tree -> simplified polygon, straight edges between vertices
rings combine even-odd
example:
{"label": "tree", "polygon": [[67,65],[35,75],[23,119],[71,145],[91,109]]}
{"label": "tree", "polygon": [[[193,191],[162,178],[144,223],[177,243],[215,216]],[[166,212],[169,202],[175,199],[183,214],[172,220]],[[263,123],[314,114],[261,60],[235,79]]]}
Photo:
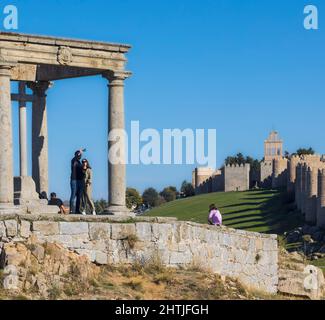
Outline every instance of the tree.
{"label": "tree", "polygon": [[225,160],[225,164],[228,165],[238,165],[245,164],[246,162],[246,160],[242,153],[238,153],[237,155],[233,156],[228,156]]}
{"label": "tree", "polygon": [[142,197],[143,203],[148,206],[154,207],[158,205],[159,195],[157,191],[153,188],[148,188],[143,192]]}
{"label": "tree", "polygon": [[259,171],[260,169],[260,161],[249,156],[247,156],[245,160],[245,164],[246,163],[250,164],[251,170]]}
{"label": "tree", "polygon": [[163,197],[159,195],[157,201],[156,199],[155,205],[156,207],[161,205],[165,203],[166,203],[166,201]]}
{"label": "tree", "polygon": [[170,186],[165,188],[160,192],[160,196],[167,202],[169,202],[174,201],[177,197],[178,191],[177,193],[177,188],[172,186]]}
{"label": "tree", "polygon": [[284,157],[288,159],[290,158],[290,153],[287,151],[284,152]]}
{"label": "tree", "polygon": [[252,170],[259,171],[260,169],[260,161],[249,156],[243,157],[245,156],[241,153],[239,153],[235,156],[228,156],[225,160],[225,164],[228,165],[242,165],[247,163],[250,164]]}
{"label": "tree", "polygon": [[300,148],[292,155],[299,155],[297,156],[306,155],[313,155],[315,154],[315,150],[314,152],[313,148],[309,147],[308,149],[306,148]]}
{"label": "tree", "polygon": [[187,182],[188,181],[183,181],[181,188],[181,193],[183,193],[185,197],[195,196],[195,192],[194,188],[191,183]]}
{"label": "tree", "polygon": [[126,204],[127,208],[131,209],[135,209],[139,207],[142,203],[142,198],[138,191],[134,188],[127,188],[126,191]]}
{"label": "tree", "polygon": [[236,156],[237,162],[240,166],[240,164],[245,164],[246,161],[242,153],[238,153]]}
{"label": "tree", "polygon": [[[250,178],[250,187],[254,187],[259,180],[260,174],[260,161],[249,156],[243,157],[245,156],[241,153],[236,154],[238,155],[232,156],[228,156],[225,160],[225,164],[228,165],[240,165],[249,164],[250,166],[250,174],[249,172]],[[224,167],[221,168],[224,169]]]}
{"label": "tree", "polygon": [[102,213],[108,206],[108,202],[106,200],[102,199],[94,201],[95,208],[97,213]]}

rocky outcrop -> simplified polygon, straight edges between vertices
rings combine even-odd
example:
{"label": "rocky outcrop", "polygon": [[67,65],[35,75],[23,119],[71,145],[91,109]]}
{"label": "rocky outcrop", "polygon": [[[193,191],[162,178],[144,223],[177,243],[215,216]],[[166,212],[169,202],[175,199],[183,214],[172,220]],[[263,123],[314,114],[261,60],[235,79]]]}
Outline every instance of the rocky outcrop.
{"label": "rocky outcrop", "polygon": [[280,254],[279,265],[279,278],[278,289],[279,293],[312,299],[321,299],[325,298],[325,282],[322,270],[312,265],[307,265],[305,262],[305,258],[302,253],[294,252],[290,253],[283,249],[282,249]]}
{"label": "rocky outcrop", "polygon": [[3,270],[3,288],[7,290],[11,290],[19,292],[33,290],[37,292],[41,297],[48,298],[52,290],[63,290],[66,278],[76,275],[81,283],[86,283],[90,280],[96,279],[99,273],[99,267],[89,261],[88,257],[79,255],[68,250],[59,244],[47,243],[40,243],[35,236],[32,236],[24,242],[11,242],[3,244],[1,252],[1,262]]}
{"label": "rocky outcrop", "polygon": [[301,247],[297,248],[304,253],[309,259],[313,260],[317,260],[325,257],[325,233],[324,229],[322,229],[316,226],[304,225],[303,227],[299,227],[286,233],[285,232],[286,242],[290,244],[293,243],[301,243]]}
{"label": "rocky outcrop", "polygon": [[303,297],[307,297],[311,299],[320,299],[324,297],[324,277],[321,269],[311,265],[306,265],[303,270],[299,270],[279,269],[279,279],[278,292]]}

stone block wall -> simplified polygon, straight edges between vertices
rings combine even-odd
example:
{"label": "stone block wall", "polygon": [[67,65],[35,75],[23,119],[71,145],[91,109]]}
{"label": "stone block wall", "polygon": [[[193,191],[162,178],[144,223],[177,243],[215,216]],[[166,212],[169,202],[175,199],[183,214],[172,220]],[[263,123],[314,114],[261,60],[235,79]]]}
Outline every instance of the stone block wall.
{"label": "stone block wall", "polygon": [[212,177],[212,192],[219,192],[224,191],[225,179],[223,170],[219,170],[217,174]]}
{"label": "stone block wall", "polygon": [[145,261],[157,256],[166,266],[175,267],[195,264],[219,274],[236,278],[249,287],[271,293],[277,293],[278,277],[278,248],[276,235],[267,235],[239,230],[198,224],[190,222],[182,222],[166,218],[148,218],[144,217],[127,220],[116,217],[91,217],[59,216],[8,215],[0,217],[0,238],[2,242],[19,241],[26,241],[31,235],[35,235],[42,242],[56,242],[79,254],[88,256],[90,260],[98,264],[110,264],[131,263],[135,261]]}
{"label": "stone block wall", "polygon": [[291,196],[292,193],[298,209],[304,216],[306,222],[313,225],[317,225],[318,227],[325,228],[325,166],[324,157],[317,155],[305,155],[301,156],[294,156],[289,159],[287,166],[287,190]]}
{"label": "stone block wall", "polygon": [[265,160],[261,162],[260,167],[260,183],[262,187],[267,188],[271,187],[272,181],[273,165],[273,161],[271,160]]}
{"label": "stone block wall", "polygon": [[288,162],[287,163],[287,192],[290,194],[294,194],[295,190],[296,172],[296,168],[298,164],[300,161],[300,157],[298,156],[292,156]]}
{"label": "stone block wall", "polygon": [[229,165],[225,166],[225,192],[234,191],[244,191],[249,190],[250,178],[249,180],[250,172],[250,166],[249,164],[246,164],[242,165]]}
{"label": "stone block wall", "polygon": [[250,170],[250,164],[245,164],[243,165],[228,165],[221,169],[213,171],[212,169],[208,168],[196,168],[192,173],[192,184],[195,189],[195,194],[202,194],[214,192],[218,192],[225,191],[223,192],[236,191],[245,191],[250,189],[250,187],[254,187],[259,178],[260,173],[255,171]]}
{"label": "stone block wall", "polygon": [[192,173],[192,184],[195,189],[195,193],[198,194],[202,194],[214,192],[223,191],[224,189],[224,175],[222,170],[213,170],[209,168],[196,168]]}
{"label": "stone block wall", "polygon": [[285,158],[281,158],[277,159],[274,159],[273,162],[272,184],[272,188],[282,188],[287,186],[287,174],[288,160]]}

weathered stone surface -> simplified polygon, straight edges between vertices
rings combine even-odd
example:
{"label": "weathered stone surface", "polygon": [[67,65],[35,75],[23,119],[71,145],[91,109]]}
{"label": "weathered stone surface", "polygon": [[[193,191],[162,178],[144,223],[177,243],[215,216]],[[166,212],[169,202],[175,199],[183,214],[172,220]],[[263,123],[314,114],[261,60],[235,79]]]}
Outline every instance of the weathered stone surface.
{"label": "weathered stone surface", "polygon": [[161,223],[163,224],[152,224],[152,226],[153,238],[157,241],[163,242],[165,243],[172,239],[171,238],[173,233],[173,229],[171,224]]}
{"label": "weathered stone surface", "polygon": [[20,225],[20,236],[24,238],[28,238],[31,234],[31,223],[27,221],[25,221],[23,220]]}
{"label": "weathered stone surface", "polygon": [[33,231],[35,231],[43,235],[55,235],[59,233],[59,225],[57,222],[45,221],[35,221],[34,223],[33,221],[32,227]]}
{"label": "weathered stone surface", "polygon": [[[4,278],[3,285],[5,289],[12,290],[23,290],[33,288],[44,298],[49,297],[49,290],[55,286],[59,289],[63,287],[62,279],[70,276],[74,277],[78,274],[78,281],[82,282],[96,279],[99,273],[99,268],[90,262],[87,257],[81,256],[71,251],[67,250],[60,245],[51,243],[40,243],[36,237],[32,235],[26,242],[20,243],[13,242],[5,244],[4,249],[4,254],[9,265],[5,267],[3,274]],[[91,251],[80,251],[80,254],[91,254]],[[98,254],[98,261],[104,262],[104,258]]]}
{"label": "weathered stone surface", "polygon": [[75,252],[83,256],[83,255],[87,257],[90,261],[94,262],[96,259],[96,252],[91,250],[83,249],[75,249]]}
{"label": "weathered stone surface", "polygon": [[107,223],[89,223],[89,235],[91,240],[110,239],[111,233],[111,225]]}
{"label": "weathered stone surface", "polygon": [[17,226],[18,228],[17,221],[15,220],[9,220],[5,221],[5,224],[7,237],[15,237],[17,234]]}
{"label": "weathered stone surface", "polygon": [[114,240],[119,240],[128,239],[126,238],[130,235],[134,235],[135,233],[135,224],[119,224],[115,223],[117,224],[112,224],[112,233],[111,238]]}
{"label": "weathered stone surface", "polygon": [[6,290],[18,290],[19,288],[19,277],[16,275],[9,275],[5,277],[3,283],[3,288]]}
{"label": "weathered stone surface", "polygon": [[63,235],[58,234],[54,235],[44,236],[38,235],[38,240],[41,242],[47,242],[60,244],[66,247],[71,247],[73,242],[73,237],[70,235]]}
{"label": "weathered stone surface", "polygon": [[3,221],[0,221],[0,238],[5,237],[6,237],[6,229],[5,225]]}
{"label": "weathered stone surface", "polygon": [[283,293],[297,295],[297,296],[308,297],[312,299],[321,299],[324,295],[324,277],[322,271],[314,266],[306,266],[304,271],[300,271],[284,269],[280,269],[279,274],[279,279],[278,290]]}
{"label": "weathered stone surface", "polygon": [[88,232],[88,223],[84,222],[60,222],[59,225],[60,230],[60,234],[74,235],[81,234],[87,234]]}
{"label": "weathered stone surface", "polygon": [[16,266],[11,264],[10,264],[6,266],[3,271],[3,275],[16,275],[14,276],[18,275],[18,271]]}
{"label": "weathered stone surface", "polygon": [[42,262],[44,258],[45,254],[45,250],[43,246],[38,244],[39,245],[35,245],[35,247],[32,251],[33,256],[39,261],[37,262]]}
{"label": "weathered stone surface", "polygon": [[[240,277],[244,283],[270,293],[277,292],[277,244],[276,237],[272,235],[266,235],[223,227],[219,228],[188,222],[173,221],[162,223],[141,221],[125,223],[112,222],[101,218],[97,221],[93,218],[79,216],[65,217],[50,217],[48,222],[44,216],[34,217],[25,215],[19,219],[19,238],[27,237],[30,223],[32,227],[31,235],[36,235],[40,243],[56,243],[79,254],[84,255],[97,264],[108,264],[132,263],[136,261],[147,261],[158,255],[162,262],[167,265],[176,266],[201,263],[203,267],[223,275],[229,275],[236,278]],[[7,255],[11,263],[16,264],[23,263],[26,259],[26,252],[18,250],[14,255],[10,253],[11,248],[7,249]],[[41,263],[45,259],[43,250],[38,250],[33,245],[32,258]],[[54,264],[53,268],[59,273],[66,272],[65,267]],[[15,221],[11,216],[3,222]],[[41,288],[44,279],[37,279]]]}
{"label": "weathered stone surface", "polygon": [[108,263],[108,258],[107,253],[99,251],[97,251],[95,255],[95,261],[97,264],[104,265]]}
{"label": "weathered stone surface", "polygon": [[173,265],[181,265],[190,264],[192,260],[192,256],[190,252],[188,251],[184,251],[186,252],[171,252],[170,255],[170,264]]}
{"label": "weathered stone surface", "polygon": [[139,240],[142,241],[151,241],[152,239],[152,231],[151,224],[149,223],[145,223],[139,222],[141,223],[136,223],[136,234]]}

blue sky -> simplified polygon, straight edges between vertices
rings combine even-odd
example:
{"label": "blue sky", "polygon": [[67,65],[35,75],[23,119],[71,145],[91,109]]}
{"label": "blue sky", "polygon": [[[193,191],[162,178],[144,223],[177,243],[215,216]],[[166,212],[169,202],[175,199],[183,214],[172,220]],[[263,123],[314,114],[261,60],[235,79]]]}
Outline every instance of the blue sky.
{"label": "blue sky", "polygon": [[[76,0],[72,1],[54,0],[9,0],[2,1],[0,5],[15,4],[19,12],[19,32],[132,44],[127,68],[135,74],[126,83],[126,123],[128,129],[132,120],[140,120],[141,128],[154,128],[160,130],[167,128],[217,128],[217,161],[220,166],[226,156],[240,151],[251,156],[263,158],[263,142],[272,128],[277,129],[284,140],[286,150],[293,151],[302,146],[312,146],[318,153],[325,153],[324,111],[325,93],[325,48],[323,24],[324,20],[325,4],[320,0],[303,1],[299,0],[203,0],[199,1],[179,0],[136,0]],[[107,197],[107,88],[105,80],[100,77],[92,77],[70,80],[56,81],[48,96],[50,191],[55,191],[63,198],[69,198],[69,162],[75,150],[84,145],[94,170],[94,198]],[[184,179],[190,180],[193,165],[151,166],[129,165],[127,169],[127,184],[142,190],[150,185],[160,189],[167,185],[179,186]],[[308,31],[303,28],[303,9],[306,4],[318,5],[319,12],[319,31]],[[18,119],[17,106],[13,103],[14,129],[15,144],[18,144]],[[18,151],[16,146],[15,153],[15,174],[18,174]]]}

